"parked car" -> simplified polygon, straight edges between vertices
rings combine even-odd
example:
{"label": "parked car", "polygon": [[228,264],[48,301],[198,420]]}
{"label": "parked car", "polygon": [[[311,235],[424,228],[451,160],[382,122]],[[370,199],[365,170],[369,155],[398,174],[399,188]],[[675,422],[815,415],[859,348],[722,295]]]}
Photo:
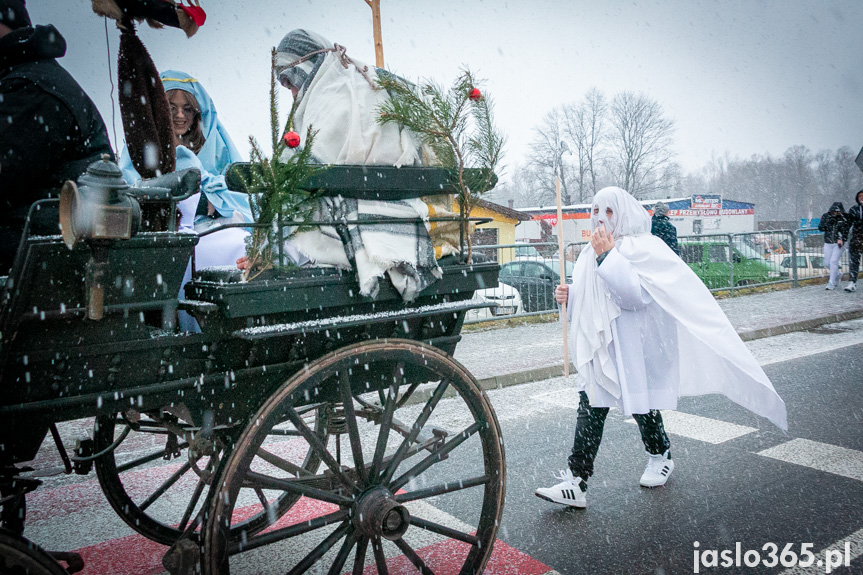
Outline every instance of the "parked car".
{"label": "parked car", "polygon": [[[556,309],[557,305],[554,299],[554,289],[560,283],[559,274],[559,260],[550,259],[543,261],[512,261],[500,267],[499,280],[516,288],[520,294],[524,305],[525,312],[532,312]],[[570,283],[574,262],[566,261],[566,270],[567,282]]]}
{"label": "parked car", "polygon": [[494,308],[483,308],[470,310],[467,315],[467,320],[489,319],[495,317],[501,317],[524,313],[524,308],[521,296],[517,290],[512,286],[500,282],[497,287],[478,290],[475,293],[475,297],[498,305]]}
{"label": "parked car", "polygon": [[[798,278],[820,277],[828,274],[828,272],[824,267],[824,261],[823,252],[819,251],[808,251],[796,253],[796,265],[798,272]],[[790,254],[775,254],[770,256],[770,260],[775,264],[782,277],[792,277],[794,260]]]}
{"label": "parked car", "polygon": [[514,260],[519,261],[539,261],[543,260],[543,257],[535,247],[529,244],[517,244],[514,248]]}
{"label": "parked car", "polygon": [[769,261],[764,259],[758,252],[743,242],[736,242],[732,245],[720,239],[707,239],[699,240],[682,238],[679,243],[681,257],[710,289],[731,287],[731,272],[733,266],[733,281],[735,286],[743,286],[768,282],[779,277],[780,273],[778,269],[772,269]]}

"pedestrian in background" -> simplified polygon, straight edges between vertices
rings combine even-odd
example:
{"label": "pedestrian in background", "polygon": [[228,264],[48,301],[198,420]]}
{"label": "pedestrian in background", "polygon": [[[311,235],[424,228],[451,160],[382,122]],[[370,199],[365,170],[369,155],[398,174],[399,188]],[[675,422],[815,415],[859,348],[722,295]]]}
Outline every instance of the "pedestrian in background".
{"label": "pedestrian in background", "polygon": [[842,202],[834,202],[826,213],[821,216],[818,230],[824,233],[824,242],[823,251],[825,268],[829,269],[829,278],[825,290],[835,290],[841,279],[841,273],[839,269],[839,261],[847,233],[848,223]]}
{"label": "pedestrian in background", "polygon": [[847,216],[847,222],[849,229],[849,238],[848,242],[849,254],[849,281],[844,290],[850,292],[856,291],[856,282],[858,274],[861,257],[863,257],[863,189],[856,194],[855,203],[848,211]]}
{"label": "pedestrian in background", "polygon": [[679,256],[679,249],[677,235],[677,231],[667,215],[669,209],[668,205],[663,202],[657,202],[653,208],[653,213],[651,225],[651,233],[661,239]]}

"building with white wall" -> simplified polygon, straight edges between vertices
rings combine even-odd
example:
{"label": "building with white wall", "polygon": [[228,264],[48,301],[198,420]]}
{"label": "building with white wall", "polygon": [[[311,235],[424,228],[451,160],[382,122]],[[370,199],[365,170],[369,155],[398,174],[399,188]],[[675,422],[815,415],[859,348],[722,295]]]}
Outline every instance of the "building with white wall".
{"label": "building with white wall", "polygon": [[[695,195],[690,197],[659,200],[655,199],[639,201],[652,214],[653,205],[659,201],[663,201],[669,206],[668,217],[677,230],[679,236],[711,234],[739,233],[756,231],[755,204],[724,199],[717,195]],[[532,216],[532,221],[524,221],[516,230],[516,241],[543,241],[541,221],[551,225],[552,235],[557,236],[557,207],[548,207],[520,208],[519,211]],[[577,242],[588,241],[590,234],[590,211],[593,204],[576,204],[562,207],[564,239],[568,242]]]}

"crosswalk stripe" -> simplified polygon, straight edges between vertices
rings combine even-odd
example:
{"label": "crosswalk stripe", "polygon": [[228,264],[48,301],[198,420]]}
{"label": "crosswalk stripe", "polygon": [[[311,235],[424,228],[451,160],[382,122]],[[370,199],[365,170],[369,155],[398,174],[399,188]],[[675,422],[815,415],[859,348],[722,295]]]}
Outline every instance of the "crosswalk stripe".
{"label": "crosswalk stripe", "polygon": [[[666,431],[671,434],[685,437],[712,444],[720,444],[758,430],[751,427],[731,423],[677,411],[663,410],[661,414]],[[625,420],[629,423],[636,424],[632,418]]]}
{"label": "crosswalk stripe", "polygon": [[806,439],[798,438],[758,452],[759,455],[799,465],[853,479],[863,482],[863,452]]}

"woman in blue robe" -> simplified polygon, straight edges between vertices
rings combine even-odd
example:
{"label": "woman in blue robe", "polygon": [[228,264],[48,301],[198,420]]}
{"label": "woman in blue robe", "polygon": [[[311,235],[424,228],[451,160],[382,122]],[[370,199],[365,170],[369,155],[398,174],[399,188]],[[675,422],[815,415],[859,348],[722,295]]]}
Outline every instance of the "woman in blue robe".
{"label": "woman in blue robe", "polygon": [[[215,225],[223,223],[240,223],[253,221],[249,200],[246,194],[229,190],[226,184],[224,174],[231,163],[244,161],[218,116],[216,109],[210,97],[197,79],[185,73],[173,70],[165,70],[160,75],[171,108],[172,128],[177,141],[176,154],[176,171],[193,168],[201,172],[201,192],[177,204],[181,214],[179,229],[199,233]],[[201,237],[195,251],[196,267],[235,266],[238,259],[245,256],[247,231],[241,228],[231,228]],[[133,184],[142,178],[133,166],[128,151],[124,149],[120,156],[119,165],[127,182]],[[185,315],[180,315],[181,328],[195,330],[198,326]],[[183,285],[192,277],[189,267],[183,281]],[[183,299],[182,285],[179,298]]]}

